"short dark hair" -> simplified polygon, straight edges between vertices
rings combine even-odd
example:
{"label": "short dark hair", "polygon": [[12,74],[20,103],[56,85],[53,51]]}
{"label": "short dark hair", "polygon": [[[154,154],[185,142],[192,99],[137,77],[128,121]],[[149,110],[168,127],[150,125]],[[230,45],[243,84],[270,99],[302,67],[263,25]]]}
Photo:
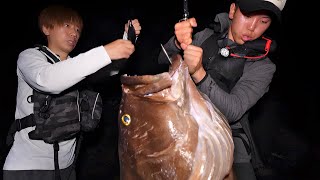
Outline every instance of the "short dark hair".
{"label": "short dark hair", "polygon": [[39,16],[38,19],[38,24],[41,32],[43,26],[50,28],[52,28],[56,25],[62,25],[67,22],[73,23],[79,26],[80,30],[82,30],[83,26],[83,20],[79,13],[73,9],[71,8],[60,5],[51,5],[41,11]]}

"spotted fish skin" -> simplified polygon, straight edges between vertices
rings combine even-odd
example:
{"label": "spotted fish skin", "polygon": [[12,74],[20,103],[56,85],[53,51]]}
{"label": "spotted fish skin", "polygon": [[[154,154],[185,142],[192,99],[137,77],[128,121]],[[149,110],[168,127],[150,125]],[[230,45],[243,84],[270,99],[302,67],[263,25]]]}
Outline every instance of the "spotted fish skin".
{"label": "spotted fish skin", "polygon": [[169,71],[155,75],[128,76],[126,75],[121,76],[122,90],[122,97],[120,105],[118,121],[119,129],[119,145],[120,175],[122,180],[145,180],[149,179],[166,180],[214,180],[233,179],[232,172],[233,155],[234,147],[232,138],[231,129],[226,119],[220,111],[214,106],[206,95],[198,91],[189,74],[187,66],[183,61],[180,55],[176,55],[171,58],[172,62]]}

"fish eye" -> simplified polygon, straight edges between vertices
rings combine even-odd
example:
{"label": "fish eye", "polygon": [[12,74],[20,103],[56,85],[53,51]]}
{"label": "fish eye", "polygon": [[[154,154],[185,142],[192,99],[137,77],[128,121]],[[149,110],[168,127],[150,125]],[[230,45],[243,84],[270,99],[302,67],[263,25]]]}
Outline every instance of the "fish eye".
{"label": "fish eye", "polygon": [[121,118],[123,124],[126,126],[130,125],[131,121],[131,118],[129,114],[124,114]]}

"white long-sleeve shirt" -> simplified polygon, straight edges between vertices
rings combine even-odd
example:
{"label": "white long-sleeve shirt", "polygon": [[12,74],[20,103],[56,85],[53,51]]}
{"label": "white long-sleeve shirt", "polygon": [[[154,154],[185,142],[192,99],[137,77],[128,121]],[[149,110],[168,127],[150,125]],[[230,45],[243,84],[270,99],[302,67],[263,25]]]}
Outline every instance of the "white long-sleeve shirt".
{"label": "white long-sleeve shirt", "polygon": [[[32,94],[33,88],[42,91],[57,94],[81,81],[87,76],[97,71],[103,67],[111,63],[111,59],[105,50],[103,46],[99,46],[88,51],[80,54],[72,58],[53,64],[49,63],[46,56],[36,48],[30,48],[23,51],[19,54],[17,65],[17,71],[18,85],[16,101],[15,119],[20,119],[33,113],[33,103],[28,103],[27,98]],[[48,144],[41,140],[33,140],[29,139],[28,133],[36,128],[34,127],[29,127],[15,133],[14,143],[8,155],[3,168],[5,170],[54,170],[54,153],[52,144]],[[65,168],[72,164],[76,143],[75,139],[70,140],[59,143],[60,147],[59,153],[59,165],[61,169]]]}

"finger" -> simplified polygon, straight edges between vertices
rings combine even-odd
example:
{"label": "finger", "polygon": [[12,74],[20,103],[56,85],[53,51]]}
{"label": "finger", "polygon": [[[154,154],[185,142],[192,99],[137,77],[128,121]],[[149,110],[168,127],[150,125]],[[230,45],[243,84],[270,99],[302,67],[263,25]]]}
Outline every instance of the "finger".
{"label": "finger", "polygon": [[197,27],[197,23],[195,18],[193,17],[194,18],[190,18],[186,21],[188,21],[192,27]]}
{"label": "finger", "polygon": [[188,45],[184,43],[181,43],[180,46],[183,50],[187,49],[187,47]]}
{"label": "finger", "polygon": [[189,27],[192,25],[187,21],[182,21],[177,23],[176,23],[174,28],[177,30],[187,28],[185,27]]}

